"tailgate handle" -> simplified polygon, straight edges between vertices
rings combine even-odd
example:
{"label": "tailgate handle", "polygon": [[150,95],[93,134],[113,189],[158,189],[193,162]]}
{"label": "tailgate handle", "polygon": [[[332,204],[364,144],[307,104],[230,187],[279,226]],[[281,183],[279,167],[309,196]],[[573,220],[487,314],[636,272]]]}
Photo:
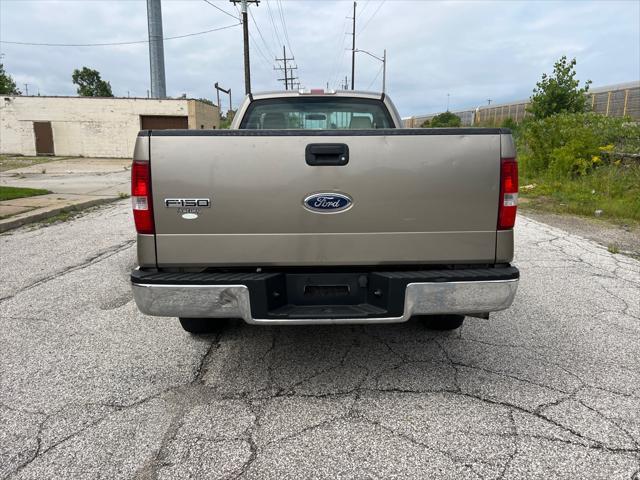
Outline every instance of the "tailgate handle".
{"label": "tailgate handle", "polygon": [[346,144],[328,143],[322,144],[309,144],[306,146],[305,153],[306,163],[311,166],[342,166],[347,164],[349,160],[349,149]]}

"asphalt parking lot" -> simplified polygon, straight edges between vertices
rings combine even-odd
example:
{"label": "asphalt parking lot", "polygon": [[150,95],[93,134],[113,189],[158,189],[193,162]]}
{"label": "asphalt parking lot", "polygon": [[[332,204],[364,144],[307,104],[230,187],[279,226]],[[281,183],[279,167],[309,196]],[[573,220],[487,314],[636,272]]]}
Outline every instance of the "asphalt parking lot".
{"label": "asphalt parking lot", "polygon": [[196,339],[182,331],[177,320],[146,317],[139,313],[131,297],[127,276],[135,261],[135,244],[128,200],[100,208],[70,221],[43,228],[25,228],[0,236],[1,265],[0,304],[0,478],[22,479],[349,478],[547,479],[551,478],[640,479],[640,261],[609,253],[605,247],[522,217],[518,218],[516,264],[521,270],[520,288],[513,307],[486,320],[470,319],[454,333],[430,332],[419,322],[377,326],[254,327],[231,322],[217,334]]}

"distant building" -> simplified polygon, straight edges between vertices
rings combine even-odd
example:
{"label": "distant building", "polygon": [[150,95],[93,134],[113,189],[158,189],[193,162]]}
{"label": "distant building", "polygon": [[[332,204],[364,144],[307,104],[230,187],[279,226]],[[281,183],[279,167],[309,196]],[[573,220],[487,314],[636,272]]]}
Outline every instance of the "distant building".
{"label": "distant building", "polygon": [[219,128],[218,108],[198,100],[188,99],[111,98],[91,97],[17,96],[0,95],[0,153],[7,154],[106,157],[125,158],[131,156],[138,131],[142,129],[210,129]]}

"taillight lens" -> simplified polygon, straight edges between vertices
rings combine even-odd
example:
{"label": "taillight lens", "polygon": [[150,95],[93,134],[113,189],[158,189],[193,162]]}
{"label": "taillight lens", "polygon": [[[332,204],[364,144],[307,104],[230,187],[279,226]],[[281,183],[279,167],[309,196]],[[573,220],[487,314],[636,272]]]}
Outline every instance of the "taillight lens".
{"label": "taillight lens", "polygon": [[518,194],[518,168],[516,158],[502,158],[500,172],[500,194],[499,199],[498,230],[513,229],[516,217]]}
{"label": "taillight lens", "polygon": [[141,234],[151,234],[155,233],[152,204],[151,185],[150,162],[134,161],[132,166],[131,183],[131,190],[132,204],[135,224],[137,232]]}

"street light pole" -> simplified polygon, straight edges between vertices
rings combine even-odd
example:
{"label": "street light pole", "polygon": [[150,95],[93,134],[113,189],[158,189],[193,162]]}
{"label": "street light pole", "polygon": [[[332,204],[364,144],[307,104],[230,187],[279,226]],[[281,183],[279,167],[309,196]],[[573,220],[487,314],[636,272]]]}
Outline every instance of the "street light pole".
{"label": "street light pole", "polygon": [[386,64],[387,60],[386,49],[384,49],[383,57],[379,57],[365,50],[359,49],[355,49],[354,52],[362,52],[383,63],[383,75],[382,92],[385,93],[386,91]]}
{"label": "street light pole", "polygon": [[218,82],[217,81],[214,85],[215,89],[216,89],[218,106],[219,115],[219,119],[221,120],[222,112],[221,114],[220,96],[219,92],[221,91],[229,95],[229,103],[230,107],[229,110],[231,110],[231,89],[225,89],[219,86]]}
{"label": "street light pole", "polygon": [[355,0],[353,3],[353,16],[352,21],[353,19],[352,36],[352,51],[351,86],[351,90],[354,90],[355,82],[355,54],[357,50],[355,47],[356,43],[356,11],[357,3]]}
{"label": "street light pole", "polygon": [[383,56],[383,81],[382,92],[385,93],[386,91],[386,49],[384,49]]}

